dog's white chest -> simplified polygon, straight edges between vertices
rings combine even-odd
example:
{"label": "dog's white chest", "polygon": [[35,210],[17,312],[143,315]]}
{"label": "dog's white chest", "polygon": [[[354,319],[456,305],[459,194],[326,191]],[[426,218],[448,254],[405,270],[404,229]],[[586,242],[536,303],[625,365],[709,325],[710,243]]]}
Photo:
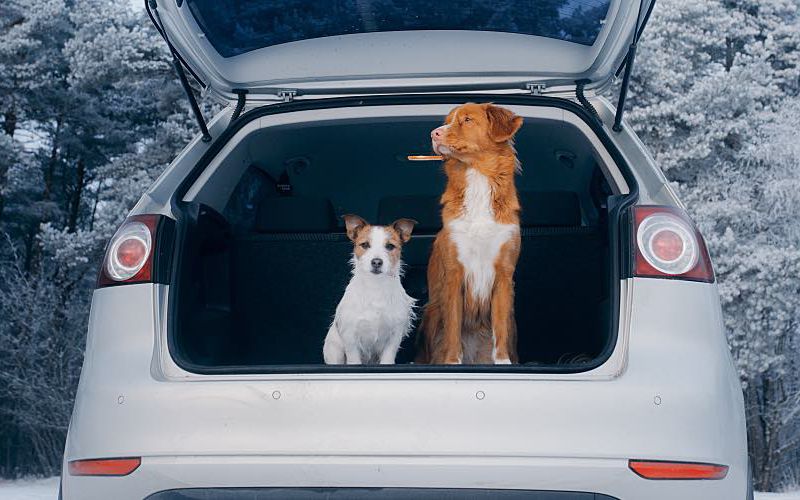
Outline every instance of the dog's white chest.
{"label": "dog's white chest", "polygon": [[398,279],[365,277],[361,276],[351,280],[337,309],[335,322],[346,344],[357,346],[367,362],[381,351],[394,338],[405,336],[410,328],[413,317],[414,299],[407,295]]}
{"label": "dog's white chest", "polygon": [[452,239],[456,246],[458,258],[464,268],[466,281],[475,299],[480,301],[488,299],[494,284],[495,270],[495,261],[502,245],[507,242],[519,228],[514,224],[500,224],[495,220],[492,202],[492,191],[487,178],[475,169],[469,168],[466,174],[467,182],[464,197],[463,215],[450,221],[448,227]]}

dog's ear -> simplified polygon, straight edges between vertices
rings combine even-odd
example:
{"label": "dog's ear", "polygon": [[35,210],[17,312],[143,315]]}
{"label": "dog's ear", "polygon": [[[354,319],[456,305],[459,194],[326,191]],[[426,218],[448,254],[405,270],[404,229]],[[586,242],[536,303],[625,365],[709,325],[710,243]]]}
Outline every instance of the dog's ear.
{"label": "dog's ear", "polygon": [[347,235],[350,240],[355,241],[359,233],[362,229],[368,225],[368,224],[364,219],[357,215],[352,214],[348,214],[341,217],[345,220],[346,231]]}
{"label": "dog's ear", "polygon": [[491,104],[487,104],[485,110],[489,123],[489,134],[493,141],[500,143],[509,141],[515,134],[523,124],[523,118],[514,114],[513,112],[505,108]]}
{"label": "dog's ear", "polygon": [[402,242],[405,243],[409,240],[414,227],[418,222],[413,219],[403,218],[397,220],[391,224],[391,227],[397,232],[400,237]]}

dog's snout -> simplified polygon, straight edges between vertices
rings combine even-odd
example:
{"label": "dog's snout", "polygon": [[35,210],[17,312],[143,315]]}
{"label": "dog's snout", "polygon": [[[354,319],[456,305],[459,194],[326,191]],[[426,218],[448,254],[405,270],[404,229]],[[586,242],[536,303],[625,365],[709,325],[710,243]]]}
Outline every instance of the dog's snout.
{"label": "dog's snout", "polygon": [[373,258],[371,261],[371,265],[373,269],[379,269],[381,268],[383,264],[383,260],[379,258]]}
{"label": "dog's snout", "polygon": [[431,137],[432,139],[437,140],[441,139],[443,135],[443,126],[441,126],[431,131]]}

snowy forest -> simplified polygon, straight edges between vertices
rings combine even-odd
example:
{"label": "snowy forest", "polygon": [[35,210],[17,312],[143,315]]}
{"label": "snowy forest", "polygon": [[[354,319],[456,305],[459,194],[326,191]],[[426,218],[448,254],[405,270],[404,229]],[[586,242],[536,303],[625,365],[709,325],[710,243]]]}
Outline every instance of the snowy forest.
{"label": "snowy forest", "polygon": [[[143,11],[109,0],[5,0],[0,3],[0,373],[0,477],[59,474],[64,441],[81,366],[90,301],[105,243],[145,189],[198,131],[164,45]],[[639,47],[626,115],[684,201],[707,240],[719,282],[729,344],[740,374],[748,418],[749,448],[757,490],[778,490],[800,484],[800,227],[800,52],[800,0],[659,0]],[[203,102],[205,116],[212,116],[214,103]]]}

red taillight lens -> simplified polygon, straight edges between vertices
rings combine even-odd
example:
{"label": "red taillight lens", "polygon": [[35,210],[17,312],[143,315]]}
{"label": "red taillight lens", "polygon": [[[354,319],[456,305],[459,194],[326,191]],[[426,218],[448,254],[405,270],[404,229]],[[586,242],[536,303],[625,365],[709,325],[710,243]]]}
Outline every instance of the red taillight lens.
{"label": "red taillight lens", "polygon": [[141,215],[131,217],[124,222],[113,236],[107,248],[97,285],[100,287],[126,283],[139,283],[152,281],[153,265],[153,257],[155,250],[156,233],[160,216],[156,215]]}
{"label": "red taillight lens", "polygon": [[646,479],[675,480],[717,480],[725,478],[728,472],[728,466],[716,464],[685,462],[651,461],[637,460],[629,460],[629,468],[639,476]]}
{"label": "red taillight lens", "polygon": [[638,206],[633,208],[635,241],[634,258],[634,276],[672,278],[708,282],[714,282],[714,274],[706,247],[702,237],[686,214],[677,208],[664,206]]}
{"label": "red taillight lens", "polygon": [[676,232],[667,229],[655,234],[652,240],[652,249],[656,257],[663,261],[672,262],[678,260],[685,250],[686,246],[681,236]]}
{"label": "red taillight lens", "polygon": [[149,252],[149,245],[144,239],[125,239],[120,243],[115,252],[116,261],[119,266],[124,269],[134,269],[138,271],[146,260]]}
{"label": "red taillight lens", "polygon": [[69,474],[73,476],[124,476],[129,474],[136,470],[141,464],[141,458],[116,458],[112,459],[103,459],[81,460],[73,461],[69,462]]}

